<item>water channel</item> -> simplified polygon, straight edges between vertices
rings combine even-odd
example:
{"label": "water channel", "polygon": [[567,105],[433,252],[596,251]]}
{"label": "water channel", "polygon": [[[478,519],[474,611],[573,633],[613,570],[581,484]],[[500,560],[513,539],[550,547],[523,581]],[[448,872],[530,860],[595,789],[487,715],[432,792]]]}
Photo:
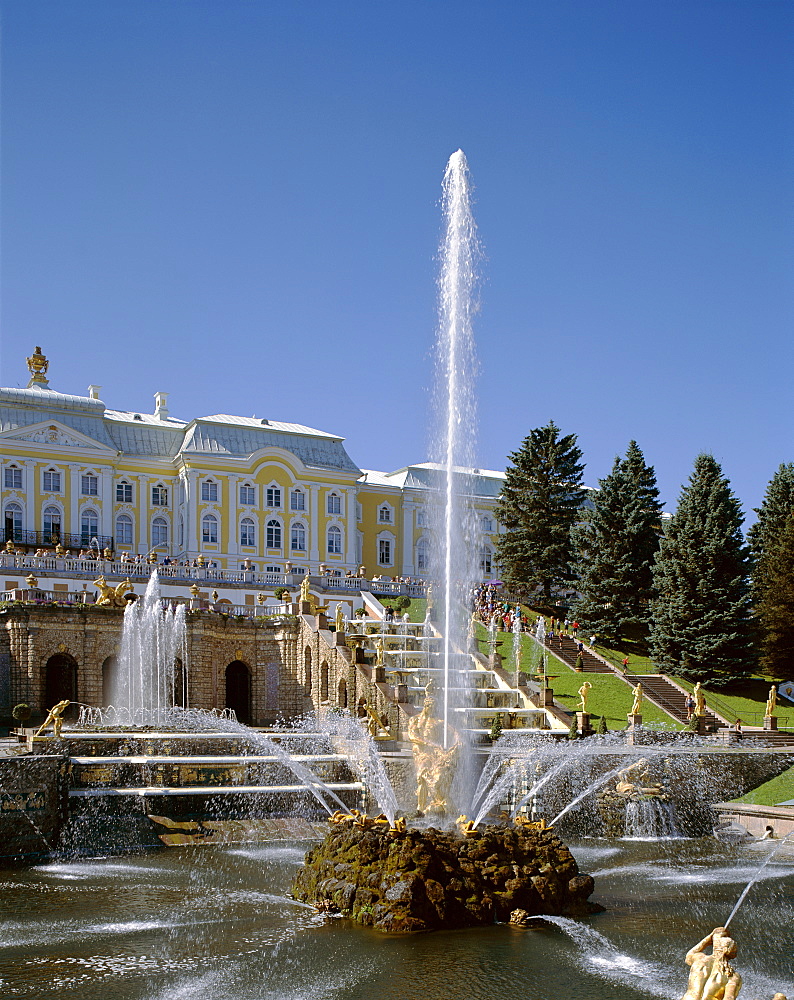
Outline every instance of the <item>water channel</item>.
{"label": "water channel", "polygon": [[[61,861],[28,869],[0,871],[0,996],[35,1000],[80,996],[81,1000],[333,1000],[450,1000],[451,996],[477,1000],[644,1000],[681,997],[686,985],[683,955],[700,937],[725,920],[743,887],[765,858],[766,845],[727,847],[711,840],[610,841],[591,838],[572,845],[581,867],[596,877],[595,899],[608,909],[581,922],[552,917],[544,930],[519,930],[508,926],[390,938],[341,920],[323,918],[287,897],[290,881],[303,856],[303,843],[165,850],[136,857]],[[777,989],[794,996],[794,854],[780,854],[767,868],[731,924],[741,952],[735,962],[744,979],[743,997],[767,1000]]]}

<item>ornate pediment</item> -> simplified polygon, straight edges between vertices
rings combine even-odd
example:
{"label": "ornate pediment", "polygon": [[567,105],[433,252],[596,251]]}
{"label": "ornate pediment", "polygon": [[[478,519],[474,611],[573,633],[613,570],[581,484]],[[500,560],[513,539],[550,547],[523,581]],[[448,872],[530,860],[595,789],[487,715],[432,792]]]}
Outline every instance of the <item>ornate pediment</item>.
{"label": "ornate pediment", "polygon": [[24,427],[11,429],[0,433],[0,440],[18,442],[24,442],[55,447],[85,449],[104,452],[111,451],[106,446],[86,435],[56,421],[46,421]]}

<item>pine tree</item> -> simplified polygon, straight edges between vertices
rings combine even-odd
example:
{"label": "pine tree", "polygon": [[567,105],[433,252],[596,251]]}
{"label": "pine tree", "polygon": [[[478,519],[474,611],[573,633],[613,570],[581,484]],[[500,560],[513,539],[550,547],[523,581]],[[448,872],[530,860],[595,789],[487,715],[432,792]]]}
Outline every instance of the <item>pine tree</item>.
{"label": "pine tree", "polygon": [[794,681],[794,510],[792,510],[776,539],[777,544],[764,552],[763,563],[763,587],[761,599],[755,606],[761,629],[761,665],[765,672],[776,678]]}
{"label": "pine tree", "polygon": [[553,586],[573,579],[572,567],[573,555],[571,529],[578,516],[582,500],[582,455],[573,434],[560,436],[560,430],[552,420],[547,426],[532,430],[524,440],[520,449],[510,455],[503,491],[495,513],[507,530],[498,540],[497,554],[506,582],[517,589],[529,590],[540,587],[547,598],[551,597]]}
{"label": "pine tree", "polygon": [[716,685],[746,674],[754,668],[754,625],[751,615],[748,578],[749,560],[741,531],[743,516],[740,505],[715,459],[708,454],[697,457],[689,483],[682,491],[676,512],[666,527],[655,562],[654,579],[658,594],[652,605],[652,625],[650,633],[650,652],[657,664],[669,672]]}
{"label": "pine tree", "polygon": [[616,458],[610,475],[599,482],[599,490],[593,495],[592,506],[574,533],[578,563],[580,600],[576,603],[574,614],[586,628],[615,641],[624,637],[630,624],[647,620],[653,589],[653,562],[659,545],[661,512],[653,467],[648,467],[636,442],[631,441],[624,461]]}
{"label": "pine tree", "polygon": [[787,526],[794,507],[794,463],[780,464],[780,466],[770,481],[761,507],[754,510],[758,517],[756,523],[749,529],[748,538],[753,563],[752,586],[752,596],[757,609],[763,601],[768,585],[768,558],[775,556],[781,544],[780,539]]}

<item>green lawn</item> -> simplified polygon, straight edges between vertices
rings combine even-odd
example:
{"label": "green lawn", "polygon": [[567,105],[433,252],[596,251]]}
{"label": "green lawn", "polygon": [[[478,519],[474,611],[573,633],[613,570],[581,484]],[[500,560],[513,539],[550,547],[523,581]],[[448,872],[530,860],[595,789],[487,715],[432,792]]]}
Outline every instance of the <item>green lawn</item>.
{"label": "green lawn", "polygon": [[760,805],[773,805],[794,799],[794,766],[787,771],[754,789],[743,796],[732,801],[742,803]]}

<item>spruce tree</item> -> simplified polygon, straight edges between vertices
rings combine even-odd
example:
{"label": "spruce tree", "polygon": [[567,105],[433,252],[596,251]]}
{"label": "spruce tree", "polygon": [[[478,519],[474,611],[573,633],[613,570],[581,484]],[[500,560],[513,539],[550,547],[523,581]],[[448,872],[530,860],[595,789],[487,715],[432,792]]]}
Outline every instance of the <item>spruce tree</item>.
{"label": "spruce tree", "polygon": [[763,557],[763,587],[760,599],[755,606],[761,630],[761,668],[776,679],[794,680],[794,511],[792,509],[775,540],[776,544],[765,551]]}
{"label": "spruce tree", "polygon": [[507,583],[519,590],[529,590],[540,587],[547,598],[551,597],[553,587],[573,578],[572,566],[573,556],[571,529],[578,517],[582,499],[582,455],[573,434],[561,436],[559,429],[552,420],[546,427],[533,429],[523,442],[519,450],[510,455],[503,492],[496,509],[496,515],[508,531],[497,540],[497,556]]}
{"label": "spruce tree", "polygon": [[654,470],[645,464],[644,456],[635,441],[631,441],[624,461],[616,458],[610,475],[599,482],[599,489],[592,497],[593,505],[574,532],[578,562],[580,598],[573,612],[586,629],[616,641],[626,636],[629,624],[647,621],[653,590],[653,563],[659,545],[661,512]]}
{"label": "spruce tree", "polygon": [[714,686],[749,673],[754,667],[754,626],[751,614],[748,577],[749,561],[741,530],[743,519],[740,505],[715,459],[708,454],[697,457],[689,483],[682,491],[676,512],[665,528],[655,563],[654,580],[658,595],[653,603],[650,642],[651,656],[662,669],[694,681],[708,681]]}
{"label": "spruce tree", "polygon": [[768,586],[769,558],[775,558],[781,544],[781,538],[788,525],[794,506],[794,463],[780,464],[780,466],[770,481],[761,507],[754,510],[758,519],[748,532],[748,541],[753,562],[752,583],[752,593],[756,610],[763,603]]}

